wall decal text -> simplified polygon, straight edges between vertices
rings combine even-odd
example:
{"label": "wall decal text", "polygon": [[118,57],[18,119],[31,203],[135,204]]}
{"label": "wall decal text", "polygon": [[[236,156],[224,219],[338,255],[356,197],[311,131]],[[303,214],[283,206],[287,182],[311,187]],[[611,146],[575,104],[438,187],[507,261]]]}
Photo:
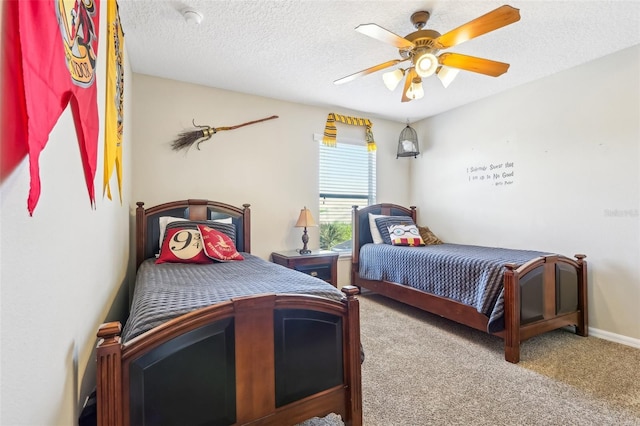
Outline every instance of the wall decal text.
{"label": "wall decal text", "polygon": [[485,183],[494,186],[508,186],[514,184],[515,172],[514,162],[508,162],[493,163],[475,166],[471,166],[466,169],[468,181],[474,183]]}

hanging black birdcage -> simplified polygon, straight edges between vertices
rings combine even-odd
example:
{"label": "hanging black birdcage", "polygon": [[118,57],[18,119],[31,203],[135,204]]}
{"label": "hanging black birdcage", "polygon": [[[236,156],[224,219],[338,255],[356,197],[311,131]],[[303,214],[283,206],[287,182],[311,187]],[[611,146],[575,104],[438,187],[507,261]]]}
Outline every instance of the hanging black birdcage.
{"label": "hanging black birdcage", "polygon": [[420,153],[419,148],[419,144],[416,131],[407,123],[407,125],[400,134],[398,142],[397,153],[397,158],[402,157],[412,157],[416,158]]}

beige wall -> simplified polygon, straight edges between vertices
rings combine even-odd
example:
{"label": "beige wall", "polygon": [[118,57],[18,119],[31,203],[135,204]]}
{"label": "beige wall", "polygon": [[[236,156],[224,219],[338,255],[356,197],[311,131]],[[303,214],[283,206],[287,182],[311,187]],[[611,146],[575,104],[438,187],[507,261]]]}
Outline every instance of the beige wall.
{"label": "beige wall", "polygon": [[[27,158],[0,186],[1,308],[1,335],[0,425],[76,425],[82,401],[95,384],[95,362],[92,355],[97,328],[106,318],[115,319],[125,314],[126,302],[127,273],[131,183],[131,115],[126,113],[123,151],[124,171],[123,206],[118,200],[117,182],[114,175],[110,186],[116,198],[114,202],[102,197],[103,165],[103,127],[99,132],[97,169],[94,184],[96,196],[95,210],[91,208],[85,182],[72,115],[68,107],[50,134],[48,143],[40,158],[42,193],[33,217],[28,215],[27,204],[30,178]],[[104,120],[106,60],[98,61],[98,102],[101,126]],[[99,52],[105,52],[106,1],[102,3]],[[131,111],[130,86],[126,84],[125,111]],[[124,81],[131,82],[131,73],[127,70]]]}
{"label": "beige wall", "polygon": [[[420,122],[416,126],[424,149],[412,172],[412,200],[419,208],[419,219],[447,242],[519,248],[556,252],[571,256],[577,253],[586,253],[589,264],[589,313],[592,332],[603,337],[612,338],[640,347],[640,216],[640,46],[636,46],[592,62]],[[492,165],[504,164],[502,169],[489,170]],[[511,177],[501,177],[504,171],[515,174]],[[486,171],[473,171],[473,168],[488,167]],[[514,166],[506,169],[507,161]],[[501,176],[494,180],[494,172]]]}
{"label": "beige wall", "polygon": [[341,255],[338,260],[338,269],[337,284],[338,288],[351,284],[351,264],[352,260],[350,255]]}
{"label": "beige wall", "polygon": [[[172,200],[191,198],[205,198],[237,205],[250,202],[252,209],[252,253],[267,259],[272,251],[296,249],[301,246],[301,230],[293,227],[301,209],[306,205],[318,218],[318,143],[313,140],[313,133],[322,133],[328,112],[367,117],[362,113],[301,105],[142,75],[134,73],[134,134],[133,161],[135,165],[133,194],[136,201],[143,201],[149,206]],[[397,139],[404,124],[370,117],[373,122],[373,132],[377,143],[378,199],[403,204],[409,201],[409,170],[405,159],[395,160]],[[192,128],[191,122],[219,127],[230,126],[273,115],[280,118],[233,130],[219,132],[200,146],[200,150],[193,148],[187,152],[171,150],[170,143],[181,131]],[[364,128],[338,124],[338,137],[364,137]],[[310,248],[318,248],[318,229],[310,228]]]}

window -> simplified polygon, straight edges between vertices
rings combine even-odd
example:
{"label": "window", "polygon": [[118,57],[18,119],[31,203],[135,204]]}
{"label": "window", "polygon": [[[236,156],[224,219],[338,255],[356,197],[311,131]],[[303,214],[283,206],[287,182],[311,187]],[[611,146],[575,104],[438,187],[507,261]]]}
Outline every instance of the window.
{"label": "window", "polygon": [[336,147],[328,147],[322,144],[320,135],[319,148],[319,204],[320,248],[329,249],[351,251],[351,239],[352,205],[364,207],[375,203],[376,193],[376,151],[368,152],[365,141],[339,140]]}

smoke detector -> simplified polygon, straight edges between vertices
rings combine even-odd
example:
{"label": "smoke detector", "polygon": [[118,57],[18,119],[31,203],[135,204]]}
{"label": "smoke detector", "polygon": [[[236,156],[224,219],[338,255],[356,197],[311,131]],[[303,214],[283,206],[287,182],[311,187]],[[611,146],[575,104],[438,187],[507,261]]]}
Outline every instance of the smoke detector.
{"label": "smoke detector", "polygon": [[203,16],[201,13],[195,10],[191,9],[186,9],[182,11],[182,14],[186,22],[191,25],[198,25],[202,22]]}

